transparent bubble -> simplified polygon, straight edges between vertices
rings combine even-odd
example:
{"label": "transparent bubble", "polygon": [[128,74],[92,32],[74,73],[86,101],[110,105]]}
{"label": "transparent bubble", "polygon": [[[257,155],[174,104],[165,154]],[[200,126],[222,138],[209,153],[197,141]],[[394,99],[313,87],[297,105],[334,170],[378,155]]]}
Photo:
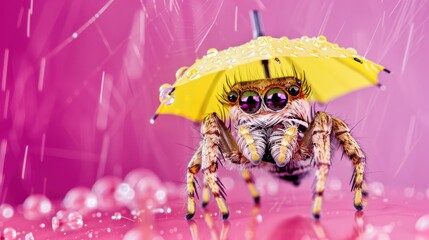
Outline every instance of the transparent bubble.
{"label": "transparent bubble", "polygon": [[429,230],[429,215],[424,215],[422,216],[416,221],[415,228],[417,231],[425,231]]}
{"label": "transparent bubble", "polygon": [[83,227],[83,220],[82,216],[79,212],[75,212],[63,210],[59,210],[56,214],[52,219],[52,229],[55,231],[59,230],[60,231],[75,230],[79,229]]}
{"label": "transparent bubble", "polygon": [[2,240],[12,240],[16,239],[17,235],[17,233],[15,229],[11,227],[6,227],[5,229],[4,227],[1,237]]}
{"label": "transparent bubble", "polygon": [[138,240],[145,239],[143,235],[143,232],[139,229],[135,228],[137,229],[133,229],[127,232],[124,236],[123,240]]}
{"label": "transparent bubble", "polygon": [[379,197],[383,195],[384,191],[384,185],[380,182],[373,182],[368,185],[368,189],[371,195],[377,196]]}
{"label": "transparent bubble", "polygon": [[174,88],[169,84],[162,84],[159,90],[160,91],[159,95],[159,99],[161,103],[167,105],[171,105],[174,101],[174,97],[173,92],[172,94]]}
{"label": "transparent bubble", "polygon": [[8,204],[1,204],[0,207],[0,219],[4,219],[4,220],[12,218],[14,215],[14,210],[12,206]]}
{"label": "transparent bubble", "polygon": [[24,240],[35,240],[35,239],[32,232],[30,232],[26,234],[24,238]]}
{"label": "transparent bubble", "polygon": [[84,187],[77,187],[72,189],[66,194],[66,195],[63,201],[63,204],[66,209],[72,211],[78,211],[83,214],[85,214],[97,208],[97,198],[95,194],[88,188]]}
{"label": "transparent bubble", "polygon": [[46,196],[37,194],[35,195],[31,195],[27,197],[23,204],[23,214],[26,219],[30,220],[34,220],[42,218],[47,215],[52,211],[52,206],[51,202]]}
{"label": "transparent bubble", "polygon": [[128,174],[125,178],[125,182],[134,190],[135,194],[135,199],[132,203],[132,205],[127,205],[132,209],[144,209],[148,208],[149,209],[157,207],[165,203],[167,199],[167,190],[162,184],[157,175],[150,171],[146,169],[136,169]]}
{"label": "transparent bubble", "polygon": [[111,176],[107,176],[109,177],[103,177],[96,181],[92,188],[93,193],[96,195],[98,204],[98,208],[101,210],[110,210],[118,207],[119,205],[116,200],[115,198],[115,194],[117,187],[121,184],[122,180],[119,178]]}
{"label": "transparent bubble", "polygon": [[134,200],[135,194],[134,190],[131,188],[129,184],[125,183],[121,183],[117,188],[115,192],[115,197],[116,201],[122,205],[127,206]]}

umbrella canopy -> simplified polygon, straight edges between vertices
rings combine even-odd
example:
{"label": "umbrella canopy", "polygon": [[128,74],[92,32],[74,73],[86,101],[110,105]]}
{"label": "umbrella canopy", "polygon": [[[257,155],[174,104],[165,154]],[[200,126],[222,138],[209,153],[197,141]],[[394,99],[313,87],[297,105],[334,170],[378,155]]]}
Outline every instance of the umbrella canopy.
{"label": "umbrella canopy", "polygon": [[165,84],[160,87],[160,99],[161,103],[156,112],[155,117],[159,114],[172,114],[181,116],[197,122],[202,120],[208,114],[215,112],[220,115],[228,112],[217,97],[229,88],[231,83],[255,81],[271,78],[279,78],[291,76],[304,76],[311,89],[310,100],[325,103],[337,97],[358,89],[378,84],[377,74],[382,70],[389,71],[380,65],[365,59],[357,54],[356,50],[351,48],[345,49],[329,42],[322,36],[312,38],[304,37],[291,40],[285,37],[277,38],[266,36],[261,36],[245,44],[220,51],[209,49],[206,55],[196,61],[192,66],[180,68],[176,75],[177,80],[173,85]]}

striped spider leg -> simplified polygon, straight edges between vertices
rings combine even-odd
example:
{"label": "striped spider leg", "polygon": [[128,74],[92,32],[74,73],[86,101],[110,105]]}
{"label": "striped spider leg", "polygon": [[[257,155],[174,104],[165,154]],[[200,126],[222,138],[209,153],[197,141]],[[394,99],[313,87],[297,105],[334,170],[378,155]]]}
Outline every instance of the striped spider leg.
{"label": "striped spider leg", "polygon": [[[332,117],[326,113],[322,112],[317,112],[315,117],[311,125],[306,134],[311,136],[314,158],[316,165],[316,176],[315,193],[312,213],[315,218],[319,218],[321,209],[323,194],[325,187],[327,175],[331,164],[330,147],[331,146],[330,139],[332,135],[338,140],[344,151],[352,161],[354,168],[354,172],[352,178],[352,188],[355,192],[354,199],[354,205],[357,210],[363,210],[362,197],[366,195],[366,188],[364,184],[364,179],[365,157],[362,151],[354,138],[350,135],[350,130],[343,121]],[[303,139],[308,140],[307,135]]]}
{"label": "striped spider leg", "polygon": [[[192,158],[188,165],[187,174],[187,187],[188,195],[186,219],[191,219],[195,213],[195,197],[196,193],[195,182],[195,176],[201,169],[204,180],[204,184],[202,200],[202,206],[205,207],[208,203],[211,191],[220,211],[223,219],[227,219],[229,215],[229,211],[225,199],[225,190],[223,185],[219,179],[216,172],[217,171],[220,158],[223,158],[225,161],[236,164],[242,164],[248,161],[242,155],[233,137],[221,119],[214,113],[207,116],[203,121],[201,128],[201,133],[203,137],[199,147]],[[255,203],[259,203],[259,195],[254,184],[253,178],[249,170],[243,169],[242,175],[247,184],[251,194],[254,199]]]}

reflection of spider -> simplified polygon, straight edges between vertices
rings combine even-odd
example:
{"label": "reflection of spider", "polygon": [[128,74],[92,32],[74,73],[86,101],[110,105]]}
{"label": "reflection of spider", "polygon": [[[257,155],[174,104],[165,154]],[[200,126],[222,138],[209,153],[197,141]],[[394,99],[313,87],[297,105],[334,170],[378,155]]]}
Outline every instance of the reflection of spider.
{"label": "reflection of spider", "polygon": [[208,203],[211,190],[224,219],[228,218],[229,211],[225,201],[224,187],[217,176],[216,171],[220,162],[233,166],[238,166],[242,173],[256,204],[260,201],[255,187],[249,168],[258,168],[265,169],[277,177],[291,182],[295,185],[299,185],[301,180],[312,168],[316,167],[316,176],[314,200],[312,213],[315,218],[319,218],[326,179],[331,162],[331,140],[337,140],[353,163],[354,169],[352,180],[352,188],[355,192],[354,199],[354,205],[357,210],[362,210],[362,195],[366,195],[366,188],[364,184],[364,177],[365,157],[346,124],[342,121],[323,112],[312,113],[310,104],[307,98],[310,91],[305,80],[296,76],[290,77],[249,82],[240,82],[230,86],[222,97],[221,102],[229,108],[231,125],[229,129],[216,113],[207,116],[202,123],[201,131],[203,138],[188,166],[187,179],[188,203],[186,219],[192,218],[195,213],[195,174],[201,169],[204,176],[203,201],[203,207]]}

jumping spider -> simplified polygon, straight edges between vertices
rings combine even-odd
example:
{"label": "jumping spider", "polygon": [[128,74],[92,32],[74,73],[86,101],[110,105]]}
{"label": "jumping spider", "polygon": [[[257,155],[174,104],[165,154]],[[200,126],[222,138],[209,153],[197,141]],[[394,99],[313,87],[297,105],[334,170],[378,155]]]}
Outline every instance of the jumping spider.
{"label": "jumping spider", "polygon": [[230,116],[230,127],[226,125],[216,113],[209,114],[202,122],[201,133],[203,137],[187,168],[187,189],[188,195],[186,219],[191,219],[195,213],[195,176],[201,168],[204,178],[204,185],[202,197],[202,206],[206,206],[209,200],[211,190],[224,219],[228,219],[229,212],[225,199],[224,187],[217,176],[216,169],[221,158],[227,164],[238,166],[256,204],[260,199],[249,168],[261,168],[284,180],[289,181],[295,185],[299,185],[302,178],[309,173],[312,168],[316,168],[315,192],[312,213],[315,218],[319,218],[320,214],[324,189],[331,162],[331,141],[338,141],[347,156],[351,159],[354,166],[352,181],[352,190],[354,190],[354,205],[357,210],[362,210],[362,196],[366,196],[366,189],[364,179],[365,157],[356,140],[351,136],[349,127],[342,121],[324,112],[312,113],[312,108],[308,98],[310,89],[305,80],[297,77],[271,78],[249,82],[238,82],[231,86],[223,95],[221,100],[229,110]]}

